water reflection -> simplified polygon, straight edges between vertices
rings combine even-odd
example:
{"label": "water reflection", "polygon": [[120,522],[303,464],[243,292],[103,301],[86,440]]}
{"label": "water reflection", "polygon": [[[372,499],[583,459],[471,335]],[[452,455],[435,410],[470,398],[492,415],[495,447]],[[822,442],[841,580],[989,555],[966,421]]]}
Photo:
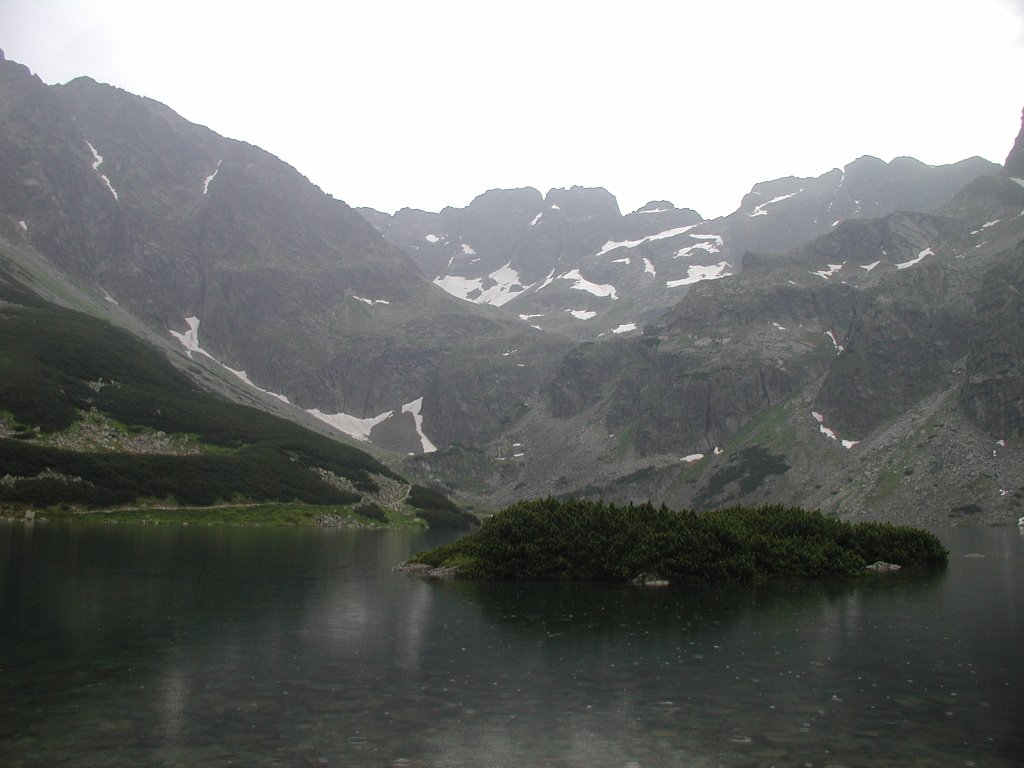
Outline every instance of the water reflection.
{"label": "water reflection", "polygon": [[163,764],[333,765],[522,765],[595,766],[824,764],[895,765],[975,761],[1008,766],[1024,749],[1020,724],[1022,570],[1021,537],[987,530],[959,535],[948,573],[861,581],[650,590],[611,586],[430,583],[389,571],[411,552],[443,540],[431,534],[133,527],[37,527],[0,526],[0,763],[6,766]]}

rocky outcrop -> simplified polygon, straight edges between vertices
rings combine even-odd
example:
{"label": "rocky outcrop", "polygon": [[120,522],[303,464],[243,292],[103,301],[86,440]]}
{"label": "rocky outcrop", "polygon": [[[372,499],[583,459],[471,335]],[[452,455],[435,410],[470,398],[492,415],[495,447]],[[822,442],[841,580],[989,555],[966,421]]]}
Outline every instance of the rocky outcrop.
{"label": "rocky outcrop", "polygon": [[1022,124],[1021,129],[1017,136],[1013,146],[1005,161],[1004,166],[1005,170],[1011,177],[1024,178],[1024,111],[1022,111]]}
{"label": "rocky outcrop", "polygon": [[1011,258],[987,272],[977,292],[971,333],[968,344],[967,380],[961,391],[961,403],[965,412],[974,423],[991,435],[1000,439],[1024,436],[1024,242],[1017,246]]}
{"label": "rocky outcrop", "polygon": [[885,573],[892,573],[901,570],[901,566],[900,565],[879,560],[871,564],[866,566],[866,570],[872,573],[878,574]]}

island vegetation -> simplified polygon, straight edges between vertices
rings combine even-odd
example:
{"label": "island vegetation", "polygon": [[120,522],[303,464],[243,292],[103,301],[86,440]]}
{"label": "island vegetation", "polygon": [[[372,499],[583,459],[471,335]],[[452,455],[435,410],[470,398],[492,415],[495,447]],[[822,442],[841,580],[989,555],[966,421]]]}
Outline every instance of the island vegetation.
{"label": "island vegetation", "polygon": [[821,513],[780,506],[734,507],[709,512],[675,511],[649,504],[621,506],[586,500],[547,499],[516,503],[485,522],[479,530],[447,545],[416,554],[404,567],[409,571],[436,569],[433,573],[491,580],[557,580],[658,583],[731,580],[742,581],[782,578],[811,578],[863,574],[868,565],[880,561],[908,568],[941,567],[949,555],[935,535],[910,527],[874,522],[847,522]]}

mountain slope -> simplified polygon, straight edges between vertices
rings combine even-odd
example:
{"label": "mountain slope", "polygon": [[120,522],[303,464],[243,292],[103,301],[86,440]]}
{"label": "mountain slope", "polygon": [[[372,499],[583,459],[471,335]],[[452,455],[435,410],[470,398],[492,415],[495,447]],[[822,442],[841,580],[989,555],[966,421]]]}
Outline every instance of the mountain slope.
{"label": "mountain slope", "polygon": [[[0,60],[0,175],[21,183],[6,184],[0,198],[8,239],[31,247],[85,290],[108,297],[152,331],[180,338],[183,354],[208,357],[259,389],[273,393],[349,435],[401,453],[431,450],[436,445],[488,439],[500,420],[514,418],[520,402],[563,342],[545,339],[521,323],[456,300],[424,281],[406,255],[386,243],[353,209],[323,193],[291,167],[258,148],[224,138],[188,122],[163,105],[84,78],[48,88],[20,65]],[[502,355],[518,349],[519,361]]]}
{"label": "mountain slope", "polygon": [[[785,255],[749,254],[740,275],[695,284],[686,298],[636,338],[584,343],[565,357],[537,406],[543,413],[507,439],[516,448],[496,447],[504,484],[520,496],[575,492],[619,501],[651,499],[675,506],[717,507],[724,504],[774,501],[819,507],[836,513],[912,521],[1015,521],[1024,503],[1024,434],[1021,430],[1021,337],[1015,332],[1024,313],[1024,189],[1003,175],[970,183],[941,214],[894,213],[884,218],[844,221],[822,237]],[[448,460],[466,470],[466,457],[441,454],[416,461],[443,475]]]}
{"label": "mountain slope", "polygon": [[0,356],[4,373],[0,386],[0,400],[3,404],[0,450],[6,479],[0,488],[0,502],[46,506],[57,503],[74,503],[89,506],[134,503],[146,498],[190,504],[209,504],[240,499],[248,501],[302,501],[314,504],[348,504],[379,488],[377,480],[399,480],[390,470],[364,452],[309,432],[285,420],[205,394],[173,367],[157,351],[103,321],[49,304],[26,289],[6,269],[0,269]]}

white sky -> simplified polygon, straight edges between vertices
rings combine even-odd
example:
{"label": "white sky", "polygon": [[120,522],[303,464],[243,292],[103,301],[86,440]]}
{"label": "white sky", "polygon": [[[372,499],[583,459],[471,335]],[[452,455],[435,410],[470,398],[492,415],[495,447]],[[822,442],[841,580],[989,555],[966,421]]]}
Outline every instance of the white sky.
{"label": "white sky", "polygon": [[731,212],[754,183],[787,175],[816,176],[866,153],[886,159],[905,154],[936,165],[978,154],[1001,164],[1019,129],[1024,96],[1024,0],[809,0],[672,2],[395,0],[251,2],[108,0],[1,0],[0,48],[51,83],[84,74],[166,103],[186,118],[272,151],[340,200],[385,210],[463,206],[487,188],[603,186],[616,195],[625,213],[652,199],[667,199],[711,217]]}

